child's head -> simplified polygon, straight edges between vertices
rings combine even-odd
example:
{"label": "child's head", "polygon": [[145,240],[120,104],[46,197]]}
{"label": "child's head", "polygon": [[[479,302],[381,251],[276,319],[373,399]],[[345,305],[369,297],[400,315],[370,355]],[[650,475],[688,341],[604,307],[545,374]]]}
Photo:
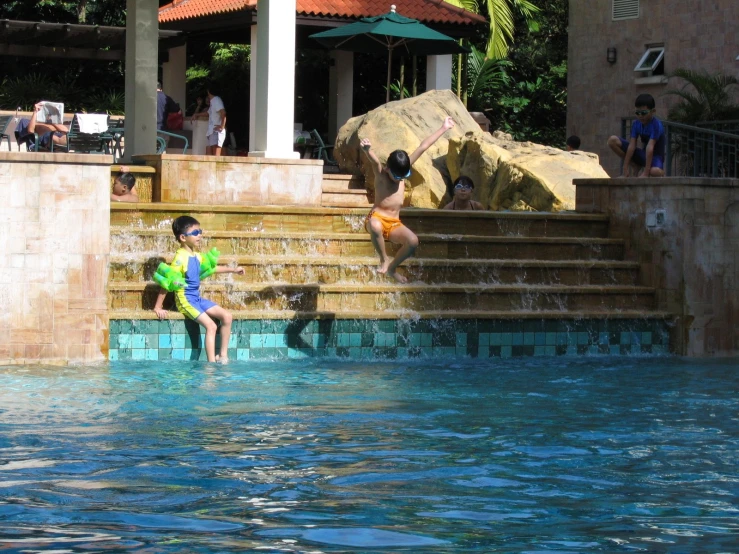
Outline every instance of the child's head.
{"label": "child's head", "polygon": [[118,175],[115,180],[113,186],[113,193],[117,196],[122,196],[131,192],[134,187],[135,183],[135,176],[131,173],[127,172],[123,172]]}
{"label": "child's head", "polygon": [[392,178],[398,181],[410,177],[411,173],[411,166],[408,154],[403,150],[394,150],[388,157],[386,164],[386,166]]}
{"label": "child's head", "polygon": [[455,198],[469,199],[474,189],[474,184],[471,178],[464,176],[460,176],[454,181],[452,189],[452,193]]}
{"label": "child's head", "polygon": [[173,221],[172,228],[175,237],[178,242],[192,246],[199,244],[202,233],[199,222],[194,218],[190,216],[180,216]]}
{"label": "child's head", "polygon": [[655,111],[655,101],[651,94],[640,94],[635,101],[635,114],[641,122],[648,122],[652,118]]}
{"label": "child's head", "polygon": [[567,147],[567,150],[570,151],[576,150],[580,148],[581,141],[579,137],[574,135],[573,135],[568,138],[567,139],[566,143]]}

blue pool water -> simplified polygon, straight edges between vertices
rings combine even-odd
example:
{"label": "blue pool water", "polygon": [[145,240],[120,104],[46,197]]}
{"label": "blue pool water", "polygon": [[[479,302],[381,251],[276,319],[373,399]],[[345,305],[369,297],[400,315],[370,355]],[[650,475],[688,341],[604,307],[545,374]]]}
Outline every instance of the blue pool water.
{"label": "blue pool water", "polygon": [[461,552],[735,552],[739,550],[739,360],[601,357],[392,363],[306,361],[243,363],[222,367],[192,362],[123,362],[95,367],[46,368],[0,367],[0,550],[11,552]]}

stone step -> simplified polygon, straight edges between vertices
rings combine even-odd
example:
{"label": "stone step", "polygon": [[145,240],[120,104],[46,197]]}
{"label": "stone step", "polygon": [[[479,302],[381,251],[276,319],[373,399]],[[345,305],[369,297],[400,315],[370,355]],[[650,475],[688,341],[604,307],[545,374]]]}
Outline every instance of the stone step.
{"label": "stone step", "polygon": [[[639,263],[619,261],[545,260],[509,260],[412,258],[404,262],[401,272],[412,282],[421,282],[429,284],[503,284],[596,285],[635,285],[638,275]],[[276,256],[266,260],[260,256],[240,256],[224,255],[219,260],[220,264],[244,267],[246,274],[238,279],[246,283],[280,283],[297,284],[316,283],[327,284],[350,283],[386,283],[388,278],[376,272],[377,257],[328,257]],[[159,262],[158,257],[155,262],[145,263],[127,256],[111,256],[109,281],[114,282],[149,282]],[[220,282],[228,279],[229,275],[214,275],[209,282]]]}
{"label": "stone step", "polygon": [[[111,205],[111,225],[117,227],[128,227],[146,229],[171,229],[171,220],[186,213],[198,219],[206,231],[250,231],[332,233],[352,233],[365,234],[364,223],[369,208],[293,207],[263,207],[190,205],[159,203],[140,203],[136,204],[116,203]],[[509,212],[459,212],[443,210],[405,209],[400,211],[403,222],[416,233],[430,233],[458,235],[525,237],[571,237],[604,238],[608,232],[608,217],[602,214]]]}
{"label": "stone step", "polygon": [[[389,284],[337,285],[310,284],[295,285],[252,284],[235,280],[229,283],[202,285],[202,295],[229,310],[267,311],[335,312],[420,311],[454,310],[463,311],[579,311],[652,310],[655,304],[654,289],[648,287],[626,286],[594,286],[448,285]],[[154,283],[109,283],[109,309],[117,311],[152,309],[160,289]]]}
{"label": "stone step", "polygon": [[347,190],[332,192],[322,192],[321,199],[321,205],[329,207],[362,207],[371,208],[372,204],[365,190],[356,189],[345,189]]}
{"label": "stone step", "polygon": [[350,174],[333,174],[329,175],[324,175],[322,181],[322,188],[323,192],[340,192],[346,190],[362,190],[366,191],[363,176],[358,176]]}
{"label": "stone step", "polygon": [[[605,260],[618,260],[623,258],[624,242],[620,239],[560,237],[511,237],[445,235],[435,234],[419,234],[420,244],[415,255],[420,258],[473,259]],[[346,233],[266,232],[228,231],[215,231],[207,229],[201,248],[204,252],[215,246],[223,255],[248,255],[265,257],[298,255],[308,257],[347,256],[374,256],[375,252],[368,234]],[[177,247],[174,238],[168,229],[155,230],[113,227],[111,231],[111,254],[129,256],[139,260],[171,255]],[[387,243],[387,251],[391,256],[398,250],[397,245]]]}
{"label": "stone step", "polygon": [[[372,311],[365,310],[340,312],[300,311],[288,310],[282,311],[234,310],[231,312],[235,320],[364,320],[393,320],[397,319],[414,321],[419,320],[479,319],[484,320],[565,320],[575,322],[586,320],[659,320],[664,321],[672,319],[673,315],[667,312],[653,310],[583,311],[574,311],[562,312],[558,310],[524,311],[461,311],[457,310],[391,311],[386,310]],[[154,320],[159,319],[151,309],[144,310],[114,310],[109,312],[111,320],[124,321]],[[169,310],[168,319],[183,320],[185,316],[176,311]]]}

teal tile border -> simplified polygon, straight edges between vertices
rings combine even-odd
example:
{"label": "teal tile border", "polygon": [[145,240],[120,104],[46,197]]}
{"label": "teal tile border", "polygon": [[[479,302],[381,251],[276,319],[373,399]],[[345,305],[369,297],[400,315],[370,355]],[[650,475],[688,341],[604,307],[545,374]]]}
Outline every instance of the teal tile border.
{"label": "teal tile border", "polygon": [[[654,355],[669,355],[669,325],[667,321],[626,319],[602,320],[524,320],[441,319],[429,320],[238,320],[233,322],[231,339],[229,343],[229,357],[236,360],[293,359],[308,358],[399,359],[450,357],[490,358],[535,356]],[[195,323],[188,321],[110,320],[109,360],[205,360],[204,337]]]}

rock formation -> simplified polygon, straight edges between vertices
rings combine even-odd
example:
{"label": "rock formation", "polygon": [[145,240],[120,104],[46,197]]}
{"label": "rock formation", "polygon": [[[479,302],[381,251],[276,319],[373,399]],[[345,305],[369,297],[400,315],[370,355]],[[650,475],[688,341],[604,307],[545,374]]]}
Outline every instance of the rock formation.
{"label": "rock formation", "polygon": [[433,90],[416,97],[388,103],[364,115],[352,118],[340,129],[336,141],[334,155],[343,171],[364,176],[367,189],[374,192],[374,176],[367,158],[360,150],[359,143],[362,138],[369,138],[378,157],[384,162],[388,154],[395,149],[403,149],[410,153],[429,135],[439,128],[446,116],[452,116],[457,124],[432,146],[413,166],[413,173],[407,183],[405,205],[426,208],[437,208],[449,199],[448,186],[460,173],[471,177],[475,183],[475,198],[492,210],[521,209],[543,211],[572,210],[575,205],[575,191],[572,178],[607,177],[596,155],[578,151],[570,153],[533,143],[513,141],[510,136],[500,132],[484,133],[456,96],[449,90],[439,91]]}

